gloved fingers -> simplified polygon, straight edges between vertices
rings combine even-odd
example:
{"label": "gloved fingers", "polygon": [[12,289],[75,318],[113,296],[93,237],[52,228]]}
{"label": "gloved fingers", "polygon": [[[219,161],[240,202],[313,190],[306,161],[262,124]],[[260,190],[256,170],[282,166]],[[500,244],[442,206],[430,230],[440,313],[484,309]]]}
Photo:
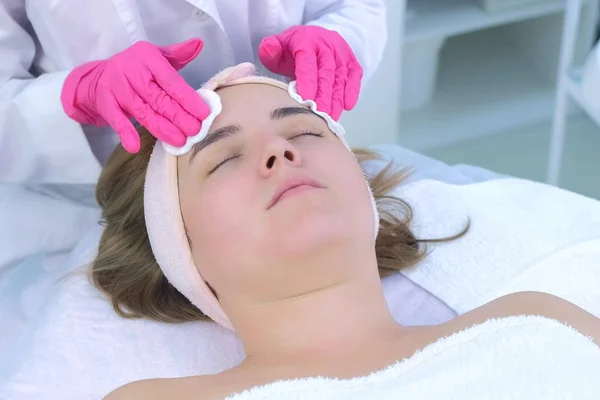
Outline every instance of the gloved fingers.
{"label": "gloved fingers", "polygon": [[317,105],[317,110],[330,114],[332,110],[332,99],[336,70],[336,63],[333,52],[328,47],[317,50],[317,63],[318,67],[317,72],[317,91],[315,99],[314,99]]}
{"label": "gloved fingers", "polygon": [[148,69],[144,68],[135,74],[127,77],[130,84],[137,93],[154,111],[167,119],[175,125],[187,136],[193,136],[199,132],[201,124],[199,120],[182,108],[180,104],[172,98],[154,82],[152,75]]}
{"label": "gloved fingers", "polygon": [[270,36],[263,39],[260,44],[258,50],[258,55],[261,62],[267,69],[274,73],[282,75],[286,75],[284,69],[284,52],[282,44],[278,38],[274,36]]}
{"label": "gloved fingers", "polygon": [[[154,137],[170,145],[179,147],[185,144],[186,140],[185,134],[176,126],[170,121],[161,115],[157,113],[133,90],[129,90],[119,93],[116,97],[121,108],[134,118],[151,133]],[[120,93],[127,93],[122,96]]]}
{"label": "gloved fingers", "polygon": [[301,98],[305,100],[315,100],[318,92],[318,67],[317,56],[314,51],[306,50],[298,50],[294,52],[295,62],[295,72],[297,83],[297,91]]}
{"label": "gloved fingers", "polygon": [[347,86],[348,69],[346,63],[338,63],[335,72],[335,78],[332,91],[331,102],[331,111],[329,115],[331,116],[333,120],[338,121],[344,109],[344,105],[345,91]]}
{"label": "gloved fingers", "polygon": [[107,94],[114,97],[102,103],[102,108],[101,112],[105,120],[115,131],[119,137],[123,148],[130,153],[134,154],[138,152],[140,148],[140,139],[137,131],[132,123],[125,114],[116,99],[112,94]]}
{"label": "gloved fingers", "polygon": [[173,45],[159,47],[159,49],[163,55],[174,69],[179,70],[186,66],[190,62],[196,58],[203,48],[203,41],[197,38],[193,38]]}
{"label": "gloved fingers", "polygon": [[157,113],[163,116],[170,121],[176,126],[180,128],[183,133],[187,136],[194,136],[201,130],[201,121],[197,118],[182,108],[179,103],[166,94],[155,82],[151,81],[150,86],[154,86],[148,94],[146,100]]}
{"label": "gloved fingers", "polygon": [[165,59],[164,62],[158,62],[148,66],[153,77],[158,86],[180,105],[183,109],[196,118],[201,121],[207,118],[211,111],[200,96],[173,68]]}
{"label": "gloved fingers", "polygon": [[352,110],[356,105],[359,98],[361,87],[361,83],[363,75],[363,70],[356,60],[352,60],[348,66],[348,74],[345,88],[344,99],[344,106],[345,110]]}

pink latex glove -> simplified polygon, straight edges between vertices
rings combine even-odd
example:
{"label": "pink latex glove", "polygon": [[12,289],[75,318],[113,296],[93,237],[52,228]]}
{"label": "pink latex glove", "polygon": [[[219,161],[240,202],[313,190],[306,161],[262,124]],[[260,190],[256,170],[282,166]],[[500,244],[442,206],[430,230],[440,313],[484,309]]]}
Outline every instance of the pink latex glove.
{"label": "pink latex glove", "polygon": [[328,114],[335,120],[339,120],[343,110],[351,110],[357,103],[360,91],[363,71],[349,45],[338,33],[318,26],[305,26],[293,26],[280,34],[263,39],[258,50],[259,57],[264,66],[273,72],[296,80],[298,93],[304,100],[314,100],[317,105],[317,109]]}
{"label": "pink latex glove", "polygon": [[79,123],[101,126],[110,125],[117,133],[124,148],[131,153],[139,152],[140,138],[130,118],[134,118],[158,139],[173,146],[180,146],[184,144],[187,136],[195,135],[200,131],[201,123],[209,114],[210,110],[194,89],[187,84],[177,71],[194,59],[202,51],[203,43],[200,39],[191,39],[171,46],[159,47],[145,41],[137,42],[125,50],[106,60],[87,63],[74,69],[68,76],[63,86],[61,97],[61,101],[66,114]]}

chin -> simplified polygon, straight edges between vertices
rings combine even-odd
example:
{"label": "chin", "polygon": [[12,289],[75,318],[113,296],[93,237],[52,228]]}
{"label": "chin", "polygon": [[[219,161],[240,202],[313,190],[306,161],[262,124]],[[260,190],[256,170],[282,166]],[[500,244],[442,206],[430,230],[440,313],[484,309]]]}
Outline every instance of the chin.
{"label": "chin", "polygon": [[286,199],[281,203],[276,205],[277,209],[271,209],[268,233],[272,249],[278,252],[281,251],[283,257],[295,255],[304,255],[310,252],[317,252],[324,248],[346,244],[356,246],[365,241],[372,241],[372,225],[370,209],[364,215],[355,204],[343,201],[333,196],[326,196],[327,191],[318,190],[313,193],[306,193],[302,195]]}
{"label": "chin", "polygon": [[291,258],[302,257],[313,254],[342,245],[354,243],[357,239],[356,224],[352,224],[352,220],[339,215],[334,216],[330,215],[306,215],[302,217],[298,216],[293,222],[291,217],[286,227],[282,230],[277,230],[273,232],[272,243],[274,243],[274,249],[284,258]]}

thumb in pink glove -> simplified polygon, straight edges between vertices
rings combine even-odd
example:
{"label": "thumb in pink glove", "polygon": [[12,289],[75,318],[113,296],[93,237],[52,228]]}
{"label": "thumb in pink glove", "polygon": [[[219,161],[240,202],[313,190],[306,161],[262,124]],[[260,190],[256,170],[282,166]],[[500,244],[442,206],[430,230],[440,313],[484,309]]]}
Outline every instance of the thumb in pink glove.
{"label": "thumb in pink glove", "polygon": [[293,26],[280,34],[263,39],[258,50],[259,57],[264,66],[273,72],[297,80],[298,93],[303,99],[315,101],[318,110],[327,113],[335,120],[339,120],[343,110],[351,110],[356,105],[359,96],[363,71],[349,45],[338,33],[318,26],[306,26]]}
{"label": "thumb in pink glove", "polygon": [[200,131],[201,123],[209,114],[210,110],[193,88],[188,85],[177,71],[193,60],[202,50],[203,42],[197,38],[169,46],[159,47],[145,41],[137,42],[125,50],[106,60],[91,62],[76,68],[69,74],[63,86],[61,100],[64,109],[68,116],[80,123],[101,126],[109,125],[117,132],[125,149],[133,154],[140,150],[140,137],[129,118],[134,118],[158,139],[173,146],[180,146],[184,144],[187,136],[195,135]]}

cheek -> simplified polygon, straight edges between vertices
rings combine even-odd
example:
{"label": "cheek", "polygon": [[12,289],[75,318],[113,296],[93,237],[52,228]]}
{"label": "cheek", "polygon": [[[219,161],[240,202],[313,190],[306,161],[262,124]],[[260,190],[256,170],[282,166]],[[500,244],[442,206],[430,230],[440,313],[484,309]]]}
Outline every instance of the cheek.
{"label": "cheek", "polygon": [[335,176],[332,177],[333,181],[339,182],[339,188],[340,203],[344,209],[344,213],[353,221],[353,225],[359,227],[360,231],[367,231],[371,234],[374,218],[373,208],[366,179],[360,166],[353,154],[348,153],[336,160],[336,168],[331,171]]}
{"label": "cheek", "polygon": [[204,279],[210,282],[218,281],[220,272],[226,272],[227,266],[231,266],[234,260],[232,258],[235,253],[236,243],[240,243],[248,230],[250,210],[248,202],[244,202],[245,196],[241,195],[244,189],[235,183],[219,185],[218,189],[208,187],[199,194],[195,202],[186,204],[184,212],[186,227],[191,244],[192,253],[195,263]]}

